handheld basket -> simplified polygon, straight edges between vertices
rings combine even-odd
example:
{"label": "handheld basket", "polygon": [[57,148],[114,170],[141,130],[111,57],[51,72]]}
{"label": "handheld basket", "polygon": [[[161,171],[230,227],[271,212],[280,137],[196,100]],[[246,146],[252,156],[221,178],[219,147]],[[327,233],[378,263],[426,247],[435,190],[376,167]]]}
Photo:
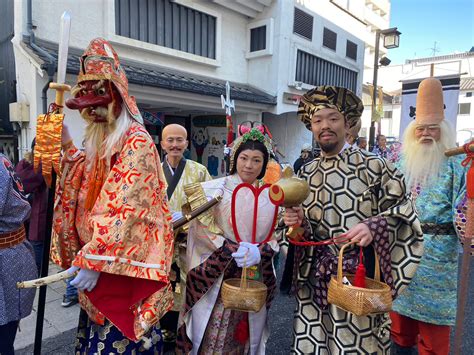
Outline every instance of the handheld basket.
{"label": "handheld basket", "polygon": [[241,278],[233,278],[224,280],[221,290],[221,297],[225,308],[239,311],[252,312],[258,312],[266,304],[267,290],[267,286],[261,282],[253,280],[247,280],[247,269],[245,266],[242,270],[242,274]]}
{"label": "handheld basket", "polygon": [[338,264],[337,277],[332,277],[329,284],[328,291],[328,303],[332,304],[346,311],[358,316],[365,316],[370,314],[383,313],[390,311],[392,307],[392,297],[390,287],[385,283],[380,281],[380,272],[379,259],[377,254],[374,250],[375,256],[375,272],[374,279],[365,277],[366,288],[362,288],[343,284],[343,275],[353,284],[354,279],[354,275],[347,274],[343,274],[342,270],[344,249],[352,243],[348,243],[341,248],[339,253]]}

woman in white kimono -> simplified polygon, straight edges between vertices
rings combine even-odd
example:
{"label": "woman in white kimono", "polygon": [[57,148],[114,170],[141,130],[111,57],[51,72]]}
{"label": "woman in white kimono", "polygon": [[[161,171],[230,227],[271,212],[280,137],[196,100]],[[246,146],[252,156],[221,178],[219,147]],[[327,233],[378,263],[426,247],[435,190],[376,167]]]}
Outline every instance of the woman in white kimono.
{"label": "woman in white kimono", "polygon": [[[212,209],[191,222],[188,235],[187,256],[188,272],[186,290],[186,302],[180,317],[177,346],[178,353],[193,354],[263,354],[269,334],[267,324],[267,313],[274,295],[276,282],[272,259],[278,249],[278,244],[273,235],[273,224],[276,207],[270,202],[267,188],[258,195],[256,243],[252,243],[252,228],[254,217],[254,193],[248,188],[240,188],[236,196],[235,217],[238,237],[236,238],[232,225],[232,195],[235,188],[242,182],[257,186],[264,175],[269,157],[270,146],[261,132],[256,129],[252,130],[235,140],[231,158],[230,176],[219,179],[191,185],[186,188],[189,202],[193,209],[215,196],[222,196],[222,201]],[[247,274],[249,278],[257,279],[266,284],[268,288],[266,303],[257,314],[224,309],[220,295],[223,280],[230,278],[240,278],[244,264],[249,268]],[[269,241],[262,243],[269,235],[273,236]]]}

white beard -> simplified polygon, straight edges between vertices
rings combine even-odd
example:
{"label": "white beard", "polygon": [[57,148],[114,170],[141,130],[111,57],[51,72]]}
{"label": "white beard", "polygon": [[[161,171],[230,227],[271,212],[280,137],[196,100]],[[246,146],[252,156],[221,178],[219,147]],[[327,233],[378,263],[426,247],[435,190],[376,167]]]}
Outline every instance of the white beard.
{"label": "white beard", "polygon": [[133,121],[124,105],[122,111],[118,118],[113,123],[97,123],[93,122],[89,123],[86,129],[84,141],[84,145],[87,165],[90,166],[94,163],[97,156],[106,160],[107,164],[110,162],[113,148],[125,138],[125,134],[128,130]]}
{"label": "white beard", "polygon": [[436,180],[439,175],[441,166],[445,159],[444,152],[446,149],[442,143],[433,139],[431,144],[424,144],[415,140],[409,143],[405,143],[403,147],[404,163],[404,172],[407,185],[410,189],[418,185],[424,187],[428,187]]}

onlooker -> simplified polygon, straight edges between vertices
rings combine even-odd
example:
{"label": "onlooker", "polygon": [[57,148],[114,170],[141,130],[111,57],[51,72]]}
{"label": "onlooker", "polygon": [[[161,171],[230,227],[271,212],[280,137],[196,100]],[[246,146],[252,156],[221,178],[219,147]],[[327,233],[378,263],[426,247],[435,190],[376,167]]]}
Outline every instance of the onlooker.
{"label": "onlooker", "polygon": [[72,277],[66,280],[66,291],[64,295],[63,294],[63,299],[61,303],[61,306],[66,307],[66,308],[76,304],[79,302],[78,297],[78,292],[77,288],[72,285],[71,286],[71,281],[75,278],[73,277]]}
{"label": "onlooker", "polygon": [[367,138],[365,137],[359,137],[357,140],[357,147],[362,150],[367,150]]}
{"label": "onlooker", "polygon": [[33,166],[33,159],[35,143],[36,139],[34,139],[31,146],[31,153],[25,154],[25,158],[20,161],[15,168],[15,172],[22,182],[25,194],[29,194],[28,199],[31,206],[31,213],[29,221],[28,235],[28,239],[33,247],[35,254],[35,259],[38,270],[40,270],[42,259],[44,238],[46,230],[47,196],[48,190],[41,172],[41,166],[36,173]]}
{"label": "onlooker", "polygon": [[377,143],[375,147],[373,148],[372,152],[384,158],[389,159],[391,154],[391,150],[386,144],[387,140],[385,135],[378,135],[377,138]]}
{"label": "onlooker", "polygon": [[302,148],[300,157],[296,160],[293,167],[294,169],[295,174],[297,174],[301,167],[301,166],[310,161],[314,158],[314,156],[312,152],[312,145],[308,143],[304,143]]}
{"label": "onlooker", "polygon": [[279,149],[278,144],[274,141],[272,139],[272,152],[273,158],[276,162],[280,163],[278,156],[279,154],[282,158],[286,158],[286,157]]}
{"label": "onlooker", "polygon": [[[48,190],[41,172],[41,166],[36,173],[33,166],[34,149],[36,141],[36,137],[31,144],[31,154],[26,154],[24,158],[16,166],[15,171],[22,181],[25,193],[30,194],[29,199],[31,206],[31,213],[29,221],[28,239],[33,247],[35,254],[35,262],[39,273],[41,269],[45,231],[46,225],[45,225],[47,209],[47,198]],[[70,281],[72,281],[73,277],[66,281],[66,292],[63,296],[63,300],[61,304],[64,307],[69,307],[78,303],[78,295],[77,290],[74,286],[70,285]]]}
{"label": "onlooker", "polygon": [[35,289],[25,289],[19,290],[15,287],[17,282],[37,278],[37,272],[35,268],[34,252],[30,244],[26,239],[26,232],[23,223],[28,219],[31,208],[24,194],[21,182],[14,172],[12,164],[4,155],[0,153],[0,275],[0,354],[5,355],[14,354],[14,342],[19,321],[31,313],[35,293]]}

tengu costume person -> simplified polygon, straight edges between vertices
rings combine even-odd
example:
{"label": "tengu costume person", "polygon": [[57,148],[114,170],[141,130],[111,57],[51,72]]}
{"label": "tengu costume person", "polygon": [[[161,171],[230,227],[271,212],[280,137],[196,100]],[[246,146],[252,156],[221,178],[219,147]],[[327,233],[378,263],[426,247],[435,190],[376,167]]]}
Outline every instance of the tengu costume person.
{"label": "tengu costume person", "polygon": [[67,127],[63,127],[63,155],[56,193],[52,246],[52,260],[63,268],[71,267],[70,272],[81,270],[71,283],[81,290],[79,297],[81,312],[76,344],[76,353],[156,353],[161,351],[161,334],[157,322],[172,305],[172,294],[168,277],[173,249],[171,221],[166,194],[166,185],[158,153],[152,139],[145,129],[134,98],[128,94],[128,82],[116,52],[105,39],[93,39],[81,58],[78,82],[72,91],[74,98],[67,100],[66,105],[72,109],[78,109],[87,123],[84,152],[75,147],[70,138]]}

